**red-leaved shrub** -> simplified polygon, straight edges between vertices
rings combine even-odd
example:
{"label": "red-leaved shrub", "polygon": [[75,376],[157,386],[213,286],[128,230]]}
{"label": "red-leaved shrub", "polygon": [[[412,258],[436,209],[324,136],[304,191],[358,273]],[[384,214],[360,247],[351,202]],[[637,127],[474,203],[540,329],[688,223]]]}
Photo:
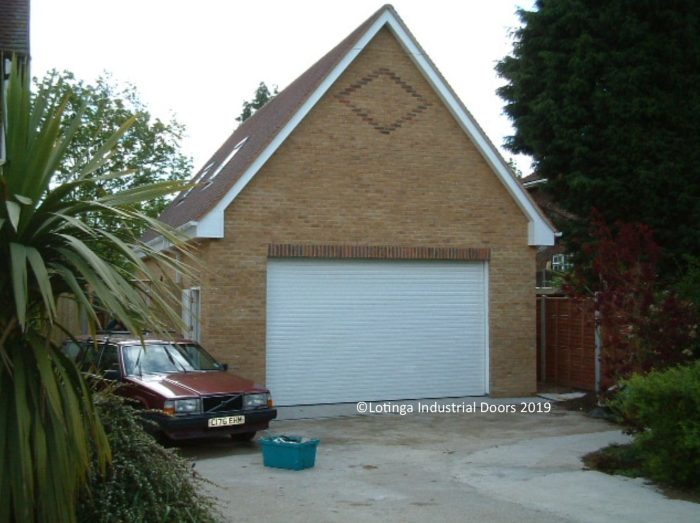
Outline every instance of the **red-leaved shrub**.
{"label": "red-leaved shrub", "polygon": [[692,303],[679,297],[675,291],[662,285],[658,272],[661,249],[655,241],[651,229],[645,224],[616,222],[614,230],[606,224],[599,213],[594,211],[591,222],[593,242],[585,247],[584,253],[590,261],[590,266],[579,267],[575,272],[569,288],[577,290],[578,294],[594,292],[602,327],[603,355],[603,370],[608,377],[614,380],[689,361],[694,358],[697,344],[696,335],[698,317]]}

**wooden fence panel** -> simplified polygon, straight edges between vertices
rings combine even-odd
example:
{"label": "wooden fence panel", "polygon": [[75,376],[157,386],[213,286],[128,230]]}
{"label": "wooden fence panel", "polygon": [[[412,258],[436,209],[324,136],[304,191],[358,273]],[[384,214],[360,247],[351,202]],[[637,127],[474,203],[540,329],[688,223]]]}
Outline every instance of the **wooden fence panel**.
{"label": "wooden fence panel", "polygon": [[561,386],[595,391],[595,313],[593,300],[581,300],[569,298],[539,296],[537,300],[538,381]]}

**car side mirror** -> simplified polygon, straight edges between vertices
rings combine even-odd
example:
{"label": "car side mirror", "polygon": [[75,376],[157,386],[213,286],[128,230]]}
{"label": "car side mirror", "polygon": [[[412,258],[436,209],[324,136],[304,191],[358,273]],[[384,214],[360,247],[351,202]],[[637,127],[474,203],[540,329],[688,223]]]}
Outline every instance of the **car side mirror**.
{"label": "car side mirror", "polygon": [[229,370],[229,366],[228,363],[222,363],[221,365],[221,369],[224,371],[228,371]]}

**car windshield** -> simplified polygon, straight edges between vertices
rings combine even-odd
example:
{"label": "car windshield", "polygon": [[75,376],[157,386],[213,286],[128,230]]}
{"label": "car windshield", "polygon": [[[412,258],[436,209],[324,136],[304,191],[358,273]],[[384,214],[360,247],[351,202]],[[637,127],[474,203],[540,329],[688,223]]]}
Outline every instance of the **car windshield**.
{"label": "car windshield", "polygon": [[148,344],[145,348],[140,345],[126,346],[123,350],[123,355],[125,370],[127,375],[155,374],[215,370],[221,370],[221,365],[212,358],[200,347],[194,344],[173,344],[163,343],[161,344]]}

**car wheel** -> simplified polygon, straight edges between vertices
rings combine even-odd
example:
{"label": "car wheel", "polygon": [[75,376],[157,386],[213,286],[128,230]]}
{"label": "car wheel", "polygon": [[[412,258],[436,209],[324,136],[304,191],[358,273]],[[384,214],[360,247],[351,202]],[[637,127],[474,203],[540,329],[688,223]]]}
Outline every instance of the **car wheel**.
{"label": "car wheel", "polygon": [[252,441],[256,434],[256,433],[257,432],[253,431],[252,432],[248,432],[231,434],[231,438],[235,441],[239,441],[244,442]]}

